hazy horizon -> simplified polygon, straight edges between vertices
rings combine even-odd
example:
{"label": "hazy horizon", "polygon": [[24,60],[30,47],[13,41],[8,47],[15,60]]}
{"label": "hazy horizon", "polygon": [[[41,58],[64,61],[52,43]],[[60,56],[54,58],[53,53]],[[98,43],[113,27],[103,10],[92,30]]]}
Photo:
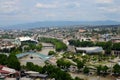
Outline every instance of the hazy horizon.
{"label": "hazy horizon", "polygon": [[110,20],[119,22],[120,20],[120,16],[119,18],[120,12],[120,0],[55,0],[57,1],[53,0],[28,0],[0,0],[0,25],[12,25],[28,23],[42,21],[103,21]]}

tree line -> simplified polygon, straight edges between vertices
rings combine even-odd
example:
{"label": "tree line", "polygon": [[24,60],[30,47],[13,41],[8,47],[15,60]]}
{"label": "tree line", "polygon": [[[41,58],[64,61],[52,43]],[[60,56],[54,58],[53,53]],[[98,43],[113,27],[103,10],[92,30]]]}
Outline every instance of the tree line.
{"label": "tree line", "polygon": [[9,67],[14,69],[19,70],[21,69],[20,63],[16,56],[14,54],[10,54],[9,56],[2,54],[0,54],[0,63],[1,65],[5,65]]}
{"label": "tree line", "polygon": [[67,49],[66,43],[65,45],[62,41],[61,41],[57,39],[53,38],[45,38],[43,37],[38,40],[41,42],[52,43],[55,47],[56,51],[59,51],[57,52],[62,51],[66,51]]}
{"label": "tree line", "polygon": [[74,79],[71,77],[71,75],[66,72],[61,70],[62,69],[58,67],[53,65],[48,64],[42,67],[37,65],[35,65],[31,62],[27,62],[27,65],[23,67],[28,70],[36,71],[42,74],[47,74],[49,78],[52,78],[50,79],[54,78],[56,80],[83,80],[77,77]]}
{"label": "tree line", "polygon": [[99,42],[85,41],[73,40],[69,40],[69,44],[74,46],[77,47],[90,47],[97,46],[102,47],[105,51],[105,53],[109,53],[107,54],[111,53],[111,50],[120,50],[120,43],[112,43],[111,41],[105,42]]}
{"label": "tree line", "polygon": [[24,48],[24,52],[29,52],[27,51],[33,50],[40,51],[42,48],[42,44],[38,43],[40,44],[28,43],[24,44],[26,43],[22,44],[22,45],[18,47],[14,47],[10,49],[5,48],[2,50],[0,50],[2,52],[7,53],[11,53],[18,54],[23,52],[23,48]]}

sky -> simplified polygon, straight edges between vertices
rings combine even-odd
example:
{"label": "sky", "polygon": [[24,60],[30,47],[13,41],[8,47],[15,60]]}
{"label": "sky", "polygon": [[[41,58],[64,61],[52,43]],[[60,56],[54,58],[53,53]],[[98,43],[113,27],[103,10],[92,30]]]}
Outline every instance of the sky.
{"label": "sky", "polygon": [[9,25],[25,23],[31,22],[42,21],[98,21],[109,20],[120,21],[120,0],[0,0],[0,25]]}

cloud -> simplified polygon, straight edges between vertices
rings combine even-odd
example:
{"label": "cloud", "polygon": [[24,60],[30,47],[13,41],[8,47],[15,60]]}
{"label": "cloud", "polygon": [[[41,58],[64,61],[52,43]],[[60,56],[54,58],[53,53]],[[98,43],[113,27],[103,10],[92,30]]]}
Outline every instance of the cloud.
{"label": "cloud", "polygon": [[49,4],[37,3],[35,6],[35,7],[40,8],[56,8],[58,6],[55,4]]}
{"label": "cloud", "polygon": [[115,13],[120,11],[120,7],[99,7],[99,11],[100,10],[104,12],[111,13]]}
{"label": "cloud", "polygon": [[63,3],[61,6],[69,8],[76,8],[80,7],[80,3],[78,2],[65,2],[67,3]]}
{"label": "cloud", "polygon": [[52,13],[49,13],[45,15],[48,17],[56,17],[56,15]]}
{"label": "cloud", "polygon": [[49,3],[45,4],[47,3],[39,3],[41,2],[37,3],[36,3],[35,7],[40,8],[76,8],[80,7],[80,3],[76,1],[72,2],[74,1],[68,1],[70,2],[66,1],[57,1],[53,2],[48,4]]}
{"label": "cloud", "polygon": [[96,0],[96,3],[104,3],[102,4],[107,3],[105,4],[113,3],[113,0]]}
{"label": "cloud", "polygon": [[18,0],[10,0],[8,1],[0,1],[0,13],[3,14],[16,13],[16,12],[18,9],[17,4]]}

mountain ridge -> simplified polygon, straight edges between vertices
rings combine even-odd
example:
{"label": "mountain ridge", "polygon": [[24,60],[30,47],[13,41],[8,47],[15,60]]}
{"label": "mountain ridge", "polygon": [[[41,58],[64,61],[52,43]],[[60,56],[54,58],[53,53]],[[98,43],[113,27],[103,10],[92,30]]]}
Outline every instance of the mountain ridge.
{"label": "mountain ridge", "polygon": [[29,23],[20,24],[12,25],[5,26],[1,26],[0,29],[29,29],[33,28],[48,27],[62,27],[67,26],[82,25],[94,25],[92,26],[101,25],[120,25],[120,22],[108,20],[104,21],[40,21]]}

